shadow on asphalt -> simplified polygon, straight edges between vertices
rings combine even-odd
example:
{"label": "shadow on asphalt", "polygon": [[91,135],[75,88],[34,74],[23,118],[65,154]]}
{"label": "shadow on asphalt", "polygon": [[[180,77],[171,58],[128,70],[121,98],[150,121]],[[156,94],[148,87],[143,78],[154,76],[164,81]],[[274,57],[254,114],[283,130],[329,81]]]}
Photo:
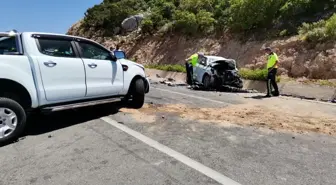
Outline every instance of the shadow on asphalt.
{"label": "shadow on asphalt", "polygon": [[192,88],[187,88],[194,91],[212,92],[217,92],[232,93],[251,93],[251,90],[244,89],[225,87],[218,89],[205,89],[201,87],[195,88],[196,87]]}
{"label": "shadow on asphalt", "polygon": [[267,97],[264,95],[256,95],[258,96],[245,97],[243,98],[247,98],[258,99],[262,99],[269,98],[271,97]]}
{"label": "shadow on asphalt", "polygon": [[25,131],[21,137],[24,137],[30,135],[37,135],[42,134],[61,129],[92,120],[96,119],[113,114],[118,113],[120,108],[121,108],[120,104],[107,104],[103,105],[99,105],[90,107],[81,108],[70,110],[61,111],[48,114],[40,114],[29,117]]}
{"label": "shadow on asphalt", "polygon": [[118,113],[120,108],[125,107],[119,103],[99,105],[63,111],[55,112],[48,114],[37,114],[33,115],[28,118],[26,127],[24,133],[17,139],[13,141],[2,143],[1,142],[0,147],[6,146],[24,139],[26,136],[33,135],[38,135],[58,130],[92,120],[96,119],[113,114]]}

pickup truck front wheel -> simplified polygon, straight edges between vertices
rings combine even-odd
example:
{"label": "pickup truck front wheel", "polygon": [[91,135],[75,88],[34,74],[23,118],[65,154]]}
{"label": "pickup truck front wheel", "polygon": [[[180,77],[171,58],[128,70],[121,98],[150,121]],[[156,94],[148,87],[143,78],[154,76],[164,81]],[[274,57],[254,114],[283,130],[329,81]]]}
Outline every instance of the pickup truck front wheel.
{"label": "pickup truck front wheel", "polygon": [[132,88],[131,92],[130,93],[131,98],[130,105],[133,108],[139,109],[140,108],[144,105],[145,95],[145,85],[143,79],[137,79],[133,84],[131,88]]}
{"label": "pickup truck front wheel", "polygon": [[17,138],[23,131],[26,124],[26,114],[22,106],[14,100],[6,98],[0,98],[0,145],[4,144],[13,140]]}

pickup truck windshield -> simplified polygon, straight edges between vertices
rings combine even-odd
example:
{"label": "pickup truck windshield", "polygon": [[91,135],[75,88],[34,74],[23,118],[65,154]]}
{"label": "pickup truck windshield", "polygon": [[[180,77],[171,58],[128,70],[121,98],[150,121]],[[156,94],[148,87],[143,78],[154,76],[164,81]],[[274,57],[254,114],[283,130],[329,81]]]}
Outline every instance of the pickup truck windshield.
{"label": "pickup truck windshield", "polygon": [[16,41],[15,37],[7,37],[4,36],[0,37],[0,55],[3,55],[10,52],[17,52],[17,48]]}

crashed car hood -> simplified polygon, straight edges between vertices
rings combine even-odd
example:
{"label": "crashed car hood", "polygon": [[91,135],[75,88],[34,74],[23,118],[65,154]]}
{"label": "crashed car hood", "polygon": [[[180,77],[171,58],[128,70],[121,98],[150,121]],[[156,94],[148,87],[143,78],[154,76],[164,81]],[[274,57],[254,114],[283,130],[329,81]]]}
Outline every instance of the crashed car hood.
{"label": "crashed car hood", "polygon": [[237,65],[236,67],[236,62],[233,60],[215,60],[217,61],[212,61],[210,64],[211,67],[213,67],[221,65],[225,63],[228,63],[226,64],[230,63],[234,65],[236,71],[237,69],[238,71]]}
{"label": "crashed car hood", "polygon": [[225,63],[236,63],[232,60],[218,60],[210,62],[213,63],[218,63],[216,64]]}

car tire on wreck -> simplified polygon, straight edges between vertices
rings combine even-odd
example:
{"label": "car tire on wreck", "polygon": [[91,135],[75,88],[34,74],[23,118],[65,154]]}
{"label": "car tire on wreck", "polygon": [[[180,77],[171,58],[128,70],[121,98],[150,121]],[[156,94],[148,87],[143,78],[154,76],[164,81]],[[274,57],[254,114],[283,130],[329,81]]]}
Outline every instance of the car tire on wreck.
{"label": "car tire on wreck", "polygon": [[203,76],[203,82],[202,80],[204,88],[205,89],[210,89],[211,85],[211,79],[210,75],[206,74]]}
{"label": "car tire on wreck", "polygon": [[243,88],[243,81],[241,79],[237,79],[234,84],[235,87],[240,89]]}

